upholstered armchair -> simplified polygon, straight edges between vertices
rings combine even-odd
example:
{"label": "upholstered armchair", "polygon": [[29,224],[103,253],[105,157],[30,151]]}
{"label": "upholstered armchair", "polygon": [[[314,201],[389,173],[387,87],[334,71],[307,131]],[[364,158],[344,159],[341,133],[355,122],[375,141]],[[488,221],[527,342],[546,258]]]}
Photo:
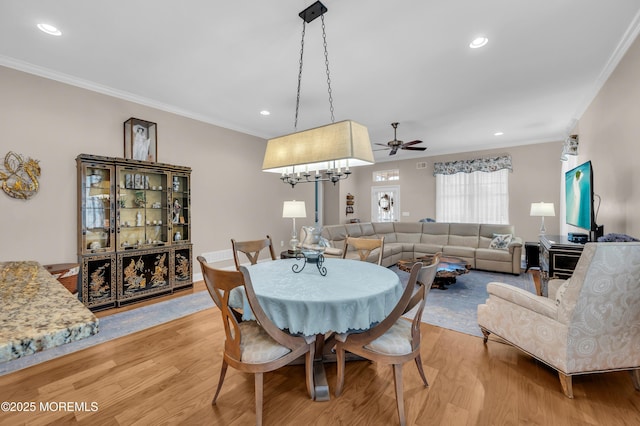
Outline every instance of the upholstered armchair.
{"label": "upholstered armchair", "polygon": [[635,389],[640,390],[640,242],[621,243],[586,243],[573,275],[567,280],[550,280],[548,297],[538,296],[521,289],[501,283],[488,283],[487,288],[489,295],[486,303],[478,306],[478,323],[484,335],[485,345],[489,335],[493,334],[557,370],[565,396],[573,397],[572,376],[576,375],[629,369]]}

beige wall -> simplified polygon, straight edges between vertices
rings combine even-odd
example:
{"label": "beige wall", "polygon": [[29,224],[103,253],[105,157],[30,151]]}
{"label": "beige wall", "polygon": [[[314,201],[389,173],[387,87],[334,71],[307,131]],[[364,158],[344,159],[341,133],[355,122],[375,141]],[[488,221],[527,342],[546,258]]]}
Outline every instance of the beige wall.
{"label": "beige wall", "polygon": [[[604,232],[626,233],[640,239],[640,169],[638,165],[640,129],[640,39],[636,39],[578,122],[575,130],[579,135],[579,147],[578,164],[591,160],[594,168],[594,192],[603,198],[596,223],[604,226]],[[516,233],[526,241],[536,241],[541,219],[529,217],[530,203],[539,201],[552,202],[556,205],[556,217],[544,219],[548,234],[558,234],[565,219],[561,214],[560,186],[564,180],[559,159],[561,150],[561,141],[508,148],[501,150],[489,150],[426,158],[428,168],[416,170],[416,163],[426,159],[384,162],[375,165],[357,169],[355,196],[358,208],[355,216],[364,221],[370,221],[369,197],[372,184],[372,171],[400,168],[401,210],[410,213],[410,217],[401,217],[401,221],[416,221],[424,217],[435,217],[435,179],[432,175],[434,162],[467,159],[506,153],[512,155],[514,172],[509,176],[510,207],[509,212],[510,221],[515,227]],[[342,191],[341,199],[348,191]],[[342,221],[347,220],[342,212]]]}
{"label": "beige wall", "polygon": [[[39,160],[42,171],[39,193],[27,201],[13,199],[0,191],[0,261],[32,259],[44,264],[76,261],[76,156],[81,153],[118,157],[123,155],[123,122],[131,116],[158,123],[158,158],[160,162],[192,167],[192,232],[195,254],[230,248],[230,238],[251,239],[271,234],[278,250],[281,241],[289,242],[291,230],[291,220],[281,218],[283,200],[306,200],[308,210],[313,211],[313,185],[300,185],[293,190],[279,180],[277,175],[260,172],[265,146],[265,140],[136,104],[0,66],[0,158],[10,150]],[[299,225],[312,224],[314,219],[310,213],[308,219],[296,221]]]}
{"label": "beige wall", "polygon": [[602,200],[597,223],[604,226],[604,233],[616,232],[628,234],[640,239],[640,170],[638,162],[640,155],[640,39],[636,39],[610,77],[579,121],[577,128],[579,136],[579,162],[591,160],[594,171],[594,192],[600,195]]}
{"label": "beige wall", "polygon": [[[313,224],[313,184],[299,185],[293,189],[260,170],[265,145],[264,140],[140,105],[6,68],[0,66],[0,157],[11,151],[40,160],[42,171],[40,192],[28,201],[15,200],[0,192],[0,260],[33,259],[45,263],[71,262],[76,258],[76,176],[75,157],[81,153],[111,156],[122,156],[122,123],[131,116],[158,123],[158,159],[163,162],[192,167],[192,211],[194,254],[230,248],[229,238],[248,239],[271,233],[276,243],[289,241],[291,222],[281,218],[282,201],[294,199],[307,201],[308,219],[296,221],[300,226]],[[579,122],[580,148],[579,162],[593,160],[596,192],[603,197],[598,223],[605,225],[605,232],[622,232],[640,237],[640,222],[637,218],[640,205],[640,169],[637,165],[640,106],[640,43],[636,40]],[[401,220],[412,221],[435,216],[435,180],[432,175],[434,161],[449,161],[503,153],[512,154],[514,171],[510,176],[510,221],[525,240],[536,240],[540,220],[529,216],[530,202],[542,201],[560,202],[560,142],[426,158],[428,169],[416,170],[416,160],[396,161],[355,169],[352,178],[336,187],[325,186],[328,199],[325,223],[335,223],[358,217],[364,221],[370,220],[371,171],[397,167],[401,170],[401,210],[411,215]],[[344,200],[347,191],[356,196],[356,214],[345,217]],[[561,217],[546,221],[548,234],[558,233]]]}
{"label": "beige wall", "polygon": [[[417,221],[423,218],[435,218],[435,193],[436,185],[433,173],[433,163],[438,162],[478,158],[508,153],[512,156],[513,172],[509,176],[509,222],[515,226],[516,233],[526,241],[537,241],[541,219],[529,217],[530,203],[539,201],[552,202],[559,207],[560,189],[559,178],[561,171],[561,163],[559,159],[561,150],[561,142],[548,143],[513,147],[508,149],[479,151],[450,155],[429,157],[416,160],[408,160],[385,162],[357,169],[357,186],[353,191],[358,207],[356,216],[365,221],[371,221],[370,195],[372,186],[381,185],[372,183],[372,172],[398,168],[400,172],[400,181],[388,184],[400,185],[401,212],[409,213],[409,216],[400,216],[401,221]],[[559,217],[546,219],[545,223],[548,234],[559,233]],[[427,169],[416,169],[417,163],[427,161]]]}

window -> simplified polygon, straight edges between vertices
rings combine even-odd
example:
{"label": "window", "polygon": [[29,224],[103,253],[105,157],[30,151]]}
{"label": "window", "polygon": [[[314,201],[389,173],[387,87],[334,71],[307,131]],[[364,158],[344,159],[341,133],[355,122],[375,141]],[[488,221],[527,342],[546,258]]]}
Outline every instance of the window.
{"label": "window", "polygon": [[399,181],[399,169],[392,169],[394,170],[374,171],[373,174],[373,181],[376,182]]}
{"label": "window", "polygon": [[[443,222],[476,223],[509,224],[509,216],[508,177],[511,167],[510,156],[507,163],[495,160],[505,160],[501,157],[494,159],[486,159],[449,163],[436,163],[444,166],[439,169],[436,164],[436,221]],[[483,164],[489,161],[489,165]],[[505,168],[500,168],[501,164]]]}

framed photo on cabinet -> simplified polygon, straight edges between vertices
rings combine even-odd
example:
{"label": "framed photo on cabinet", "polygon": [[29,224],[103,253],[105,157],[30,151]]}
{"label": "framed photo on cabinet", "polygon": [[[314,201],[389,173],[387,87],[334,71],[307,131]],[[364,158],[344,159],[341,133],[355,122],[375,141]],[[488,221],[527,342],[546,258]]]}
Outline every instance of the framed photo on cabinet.
{"label": "framed photo on cabinet", "polygon": [[124,122],[124,158],[138,160],[142,161],[157,162],[157,124],[155,123],[135,118],[133,117]]}

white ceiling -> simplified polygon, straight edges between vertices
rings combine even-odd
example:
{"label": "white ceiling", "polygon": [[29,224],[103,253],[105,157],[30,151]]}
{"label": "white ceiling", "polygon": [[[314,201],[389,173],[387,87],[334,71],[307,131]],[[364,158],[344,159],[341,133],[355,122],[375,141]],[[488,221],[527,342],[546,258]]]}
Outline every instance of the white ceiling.
{"label": "white ceiling", "polygon": [[[374,152],[378,161],[563,140],[639,32],[640,0],[469,0],[443,1],[323,0],[328,9],[325,19],[336,122],[349,118],[368,126],[372,142],[385,143],[394,138],[390,122],[399,121],[398,139],[409,141],[420,138],[429,149],[423,153],[402,151],[390,158],[387,151]],[[25,0],[0,3],[0,64],[141,103],[264,138],[293,132],[302,22],[298,16],[313,0],[178,1],[156,0]],[[306,25],[304,65],[298,131],[330,122],[320,18]],[[42,21],[57,26],[64,34],[60,37],[47,36],[35,27]],[[470,49],[467,44],[478,35],[485,35],[490,41],[483,49]],[[267,118],[258,113],[265,108],[272,113]]]}

